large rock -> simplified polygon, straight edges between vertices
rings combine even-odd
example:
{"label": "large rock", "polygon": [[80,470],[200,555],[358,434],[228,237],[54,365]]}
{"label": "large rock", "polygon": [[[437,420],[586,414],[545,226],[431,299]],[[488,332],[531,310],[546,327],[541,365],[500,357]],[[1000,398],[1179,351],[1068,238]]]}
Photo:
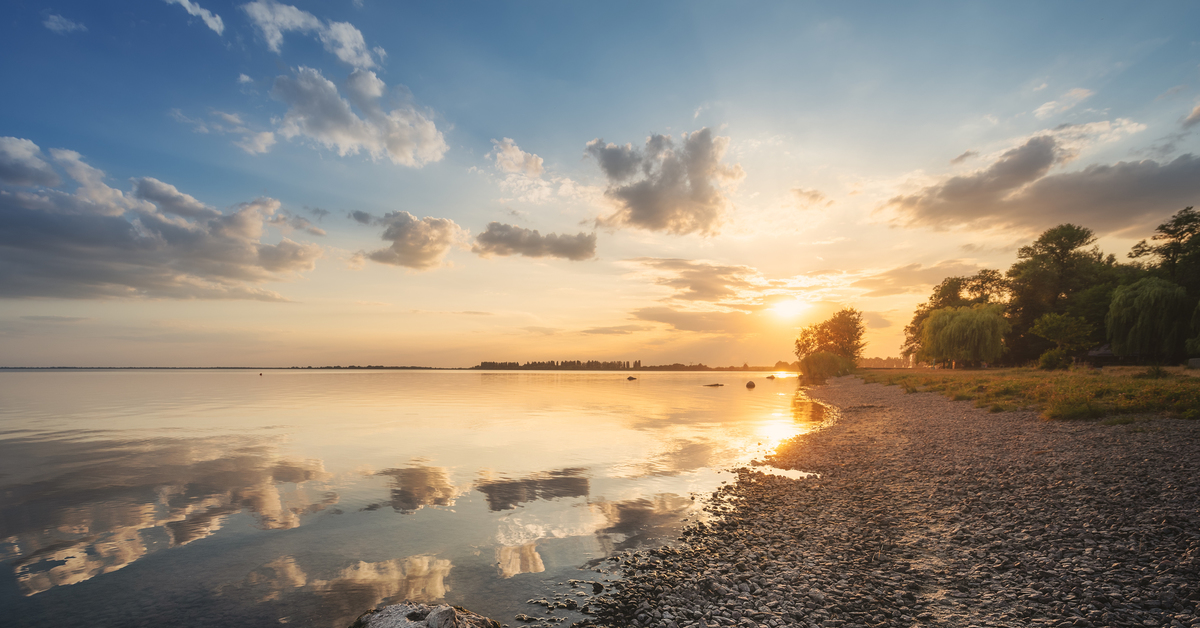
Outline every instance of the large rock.
{"label": "large rock", "polygon": [[460,607],[455,607],[447,605],[433,606],[405,602],[400,604],[369,610],[359,617],[349,628],[500,628],[500,624],[493,620]]}

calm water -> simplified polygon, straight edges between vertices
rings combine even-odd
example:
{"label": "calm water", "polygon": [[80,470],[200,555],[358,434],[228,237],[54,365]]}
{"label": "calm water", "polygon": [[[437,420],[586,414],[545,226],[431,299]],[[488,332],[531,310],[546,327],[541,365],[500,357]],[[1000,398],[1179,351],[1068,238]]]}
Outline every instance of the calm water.
{"label": "calm water", "polygon": [[43,626],[62,621],[92,626],[180,625],[344,627],[368,607],[410,599],[463,605],[511,624],[514,613],[537,611],[524,600],[547,595],[569,578],[596,580],[607,577],[587,566],[613,552],[673,540],[684,520],[701,516],[698,499],[731,476],[720,471],[762,455],[783,440],[820,426],[824,409],[809,401],[795,379],[765,380],[766,373],[638,373],[634,382],[623,373],[338,371],[12,371],[0,373],[0,616],[5,626]]}

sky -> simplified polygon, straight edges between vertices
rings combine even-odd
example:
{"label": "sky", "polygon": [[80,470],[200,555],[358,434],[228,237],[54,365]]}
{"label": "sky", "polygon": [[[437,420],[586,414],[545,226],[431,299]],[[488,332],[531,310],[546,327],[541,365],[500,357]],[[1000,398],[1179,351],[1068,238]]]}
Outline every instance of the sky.
{"label": "sky", "polygon": [[1169,216],[1200,199],[1200,5],[1193,3],[1002,3],[464,2],[139,0],[119,3],[11,1],[0,22],[0,225],[0,366],[261,366],[380,365],[471,366],[481,361],[590,360],[770,365],[790,358],[796,331],[848,306],[864,312],[868,356],[896,356],[912,311],[944,277],[1011,266],[1018,248],[1049,227],[1068,222],[1094,229],[1101,250],[1121,257]]}

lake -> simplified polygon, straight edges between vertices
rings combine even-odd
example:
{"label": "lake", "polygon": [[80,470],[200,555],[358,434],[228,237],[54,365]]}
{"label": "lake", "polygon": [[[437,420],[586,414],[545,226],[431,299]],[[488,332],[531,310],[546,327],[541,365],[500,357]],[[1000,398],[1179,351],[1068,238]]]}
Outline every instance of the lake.
{"label": "lake", "polygon": [[673,540],[687,520],[702,517],[703,499],[731,475],[725,471],[768,453],[781,441],[817,428],[831,413],[809,399],[794,377],[766,380],[767,372],[633,372],[591,372],[314,370],[68,370],[0,372],[0,614],[6,627],[68,624],[95,626],[305,626],[343,628],[369,607],[406,600],[458,604],[512,625],[514,614],[545,611],[525,600],[578,590],[560,582],[610,580],[601,559],[620,550],[657,546]]}

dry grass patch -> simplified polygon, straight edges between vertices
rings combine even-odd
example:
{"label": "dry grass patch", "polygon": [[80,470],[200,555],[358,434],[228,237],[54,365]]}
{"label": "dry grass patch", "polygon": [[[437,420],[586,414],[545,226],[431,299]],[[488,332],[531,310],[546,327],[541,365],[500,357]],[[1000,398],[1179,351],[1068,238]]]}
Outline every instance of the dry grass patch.
{"label": "dry grass patch", "polygon": [[1028,368],[972,370],[860,369],[855,372],[869,382],[901,386],[907,392],[937,392],[956,400],[969,400],[994,412],[1021,409],[1036,409],[1047,419],[1097,419],[1109,416],[1139,414],[1164,414],[1187,419],[1200,419],[1200,378],[1191,377],[1189,372],[1168,368],[1147,378],[1147,367],[1118,367],[1114,369],[1078,369],[1050,372]]}

